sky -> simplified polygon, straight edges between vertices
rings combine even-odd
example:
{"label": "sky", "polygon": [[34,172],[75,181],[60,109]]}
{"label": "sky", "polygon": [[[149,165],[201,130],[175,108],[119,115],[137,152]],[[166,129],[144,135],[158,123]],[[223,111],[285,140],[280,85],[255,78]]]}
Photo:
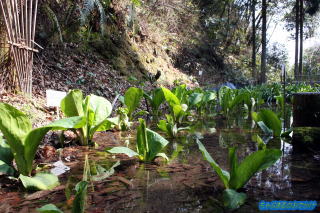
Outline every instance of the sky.
{"label": "sky", "polygon": [[[290,33],[292,32],[287,32],[284,27],[285,23],[281,21],[279,21],[275,19],[270,25],[268,35],[270,40],[269,44],[276,42],[280,43],[286,46],[288,53],[289,58],[288,61],[291,67],[294,63],[295,51],[295,41],[291,38],[290,37]],[[316,45],[320,45],[320,26],[316,31],[316,35],[312,38],[310,38],[306,40],[304,40],[304,50],[311,47]]]}

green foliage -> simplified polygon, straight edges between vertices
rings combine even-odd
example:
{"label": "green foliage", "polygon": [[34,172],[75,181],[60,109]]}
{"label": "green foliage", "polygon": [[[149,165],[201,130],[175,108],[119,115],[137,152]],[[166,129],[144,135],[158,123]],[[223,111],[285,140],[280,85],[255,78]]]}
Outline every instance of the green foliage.
{"label": "green foliage", "polygon": [[254,112],[252,113],[252,117],[254,120],[259,126],[266,134],[272,134],[276,137],[279,137],[281,133],[282,128],[280,119],[278,117],[273,111],[267,109],[263,109],[259,111],[259,113]]}
{"label": "green foliage", "polygon": [[25,175],[20,174],[19,178],[26,189],[35,190],[50,190],[54,188],[60,184],[57,176],[54,175],[50,173],[38,173],[33,177],[23,176]]}
{"label": "green foliage", "polygon": [[137,156],[141,159],[140,160],[148,162],[152,161],[155,157],[160,156],[158,157],[163,157],[168,160],[167,156],[163,153],[160,153],[161,151],[169,142],[160,135],[157,133],[147,128],[146,129],[146,124],[144,120],[143,119],[139,119],[140,124],[137,130],[137,135],[136,152],[126,147],[116,147],[106,150],[110,153],[117,154],[125,154],[129,156],[130,157]]}
{"label": "green foliage", "polygon": [[117,120],[113,122],[116,124],[116,128],[122,131],[124,131],[129,130],[131,126],[131,121],[130,123],[128,115],[129,111],[128,108],[124,108],[120,107],[116,110],[117,118]]}
{"label": "green foliage", "polygon": [[159,109],[161,104],[163,103],[165,99],[161,88],[157,88],[153,90],[150,95],[145,92],[144,93],[144,97],[146,98],[152,109],[152,114],[155,118],[155,120],[158,119],[159,113]]}
{"label": "green foliage", "polygon": [[87,194],[88,182],[84,181],[78,182],[75,188],[76,192],[75,198],[73,202],[72,213],[83,213],[85,212],[85,208],[86,204]]}
{"label": "green foliage", "polygon": [[52,204],[48,204],[46,205],[45,205],[40,208],[36,209],[38,212],[43,213],[63,213],[63,211],[62,211],[54,205]]}
{"label": "green foliage", "polygon": [[0,103],[0,129],[6,139],[7,144],[9,145],[14,157],[19,173],[26,176],[30,175],[32,170],[32,164],[38,147],[42,139],[47,132],[51,130],[63,130],[71,128],[78,128],[83,126],[84,122],[83,118],[79,117],[72,117],[54,122],[48,125],[32,130],[32,126],[30,121],[26,115],[8,104]]}
{"label": "green foliage", "polygon": [[248,156],[239,164],[236,154],[236,148],[229,148],[229,165],[230,173],[224,170],[216,163],[200,141],[197,139],[197,143],[202,154],[205,160],[209,162],[213,169],[218,175],[223,183],[226,189],[232,189],[232,191],[228,190],[224,192],[223,198],[225,199],[224,202],[229,208],[236,208],[243,204],[246,196],[242,194],[235,191],[243,187],[251,178],[254,175],[258,172],[266,169],[271,166],[280,158],[282,154],[281,150],[273,149],[265,149],[257,151],[253,153]]}
{"label": "green foliage", "polygon": [[158,126],[159,129],[167,134],[169,137],[174,138],[177,136],[178,132],[185,130],[189,130],[191,128],[187,127],[183,127],[177,128],[177,124],[175,123],[171,115],[166,115],[167,120],[160,120],[157,126]]}
{"label": "green foliage", "polygon": [[100,131],[104,131],[109,129],[114,125],[108,118],[112,111],[112,106],[110,102],[106,99],[102,97],[94,95],[88,95],[83,101],[83,93],[79,90],[71,90],[67,95],[61,102],[61,109],[67,117],[76,116],[81,116],[85,120],[85,124],[79,131],[80,140],[82,145],[87,145],[91,142],[95,132]]}
{"label": "green foliage", "polygon": [[142,89],[136,88],[134,87],[130,87],[126,92],[124,96],[124,100],[125,104],[128,109],[128,114],[129,120],[132,120],[133,114],[133,113],[139,106],[144,93]]}
{"label": "green foliage", "polygon": [[240,193],[232,189],[227,189],[223,191],[223,196],[224,206],[225,206],[231,209],[236,209],[240,207],[240,206],[244,204],[247,198],[246,194],[242,192]]}
{"label": "green foliage", "polygon": [[[187,113],[186,114],[187,106],[186,104],[181,104],[181,103],[178,97],[168,89],[163,87],[161,87],[163,94],[163,95],[169,106],[172,118],[173,118],[174,123],[180,124]],[[175,93],[179,94],[181,100],[183,96],[181,92],[177,92]]]}

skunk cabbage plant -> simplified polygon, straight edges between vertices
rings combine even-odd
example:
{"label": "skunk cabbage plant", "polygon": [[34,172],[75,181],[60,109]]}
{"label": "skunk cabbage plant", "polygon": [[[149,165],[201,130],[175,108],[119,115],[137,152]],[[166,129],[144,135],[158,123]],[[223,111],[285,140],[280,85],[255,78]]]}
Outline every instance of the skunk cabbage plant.
{"label": "skunk cabbage plant", "polygon": [[[56,121],[48,125],[39,128],[33,129],[29,118],[22,112],[8,104],[4,103],[0,103],[0,129],[6,140],[1,142],[1,152],[6,154],[2,155],[0,161],[0,173],[2,168],[6,168],[9,175],[13,175],[12,159],[12,155],[14,159],[19,173],[20,173],[20,179],[26,188],[33,188],[43,190],[54,188],[58,183],[58,178],[51,174],[38,174],[34,177],[30,177],[33,167],[33,162],[36,152],[41,141],[47,132],[51,130],[65,130],[71,128],[79,128],[83,126],[85,120],[81,117],[72,117]],[[11,152],[3,148],[8,148],[7,144],[10,148]]]}
{"label": "skunk cabbage plant", "polygon": [[168,160],[168,157],[163,153],[161,153],[162,149],[169,143],[167,140],[157,133],[147,128],[146,129],[146,124],[145,120],[141,119],[139,119],[140,124],[137,130],[136,152],[127,147],[116,147],[106,150],[110,153],[117,154],[125,154],[131,157],[137,156],[141,160],[147,162],[153,161],[155,157],[162,157]]}
{"label": "skunk cabbage plant", "polygon": [[230,172],[225,171],[218,165],[207,151],[203,144],[197,139],[197,143],[202,154],[204,159],[208,161],[213,169],[217,174],[223,183],[226,189],[223,194],[224,205],[232,209],[237,208],[245,202],[246,196],[244,193],[239,193],[236,191],[244,186],[251,178],[254,175],[258,172],[266,169],[271,166],[280,158],[282,154],[281,150],[275,149],[265,149],[257,151],[253,153],[248,156],[239,164],[236,154],[236,148],[229,148],[229,166]]}
{"label": "skunk cabbage plant", "polygon": [[110,102],[106,99],[102,97],[94,95],[90,95],[83,99],[83,95],[82,91],[78,90],[71,90],[67,95],[61,102],[61,109],[67,117],[77,116],[81,116],[85,120],[85,124],[79,129],[79,134],[80,140],[82,145],[87,145],[91,142],[95,132],[100,131],[104,131],[109,129],[113,126],[113,122],[108,119],[112,111],[112,106]]}

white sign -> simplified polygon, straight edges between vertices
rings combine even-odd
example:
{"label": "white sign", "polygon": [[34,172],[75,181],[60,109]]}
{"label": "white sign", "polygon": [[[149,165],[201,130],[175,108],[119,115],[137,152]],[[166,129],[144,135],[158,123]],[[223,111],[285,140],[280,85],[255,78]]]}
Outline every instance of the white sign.
{"label": "white sign", "polygon": [[202,76],[203,72],[204,71],[199,71],[199,76]]}
{"label": "white sign", "polygon": [[47,104],[48,107],[60,107],[60,103],[62,99],[66,96],[66,92],[57,91],[53,90],[46,90],[46,94]]}

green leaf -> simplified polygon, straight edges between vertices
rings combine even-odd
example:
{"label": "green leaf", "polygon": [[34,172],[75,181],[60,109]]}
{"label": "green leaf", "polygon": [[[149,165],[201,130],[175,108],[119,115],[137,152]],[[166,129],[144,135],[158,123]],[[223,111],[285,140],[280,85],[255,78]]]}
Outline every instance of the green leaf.
{"label": "green leaf", "polygon": [[260,171],[269,167],[275,163],[281,156],[282,154],[281,150],[275,149],[264,149],[266,150],[261,150],[257,151],[246,157],[236,169],[232,176],[231,176],[229,185],[231,189],[238,189],[243,187],[250,179],[253,175]]}
{"label": "green leaf", "polygon": [[272,136],[273,134],[273,130],[267,127],[263,121],[261,121],[257,122],[258,125],[265,134],[270,135]]}
{"label": "green leaf", "polygon": [[120,161],[117,161],[110,169],[106,169],[99,165],[97,165],[96,172],[97,170],[97,174],[96,175],[92,175],[91,178],[94,181],[100,181],[105,179],[109,177],[115,173],[114,167],[115,168],[120,165]]}
{"label": "green leaf", "polygon": [[25,114],[8,104],[4,103],[0,103],[0,129],[6,139],[7,144],[10,146],[11,150],[15,157],[15,161],[17,165],[19,172],[24,174],[28,174],[24,152],[24,139],[28,133],[32,130],[31,122]]}
{"label": "green leaf", "polygon": [[148,148],[149,146],[149,151],[147,154],[147,158],[144,160],[148,161],[152,161],[159,153],[169,142],[167,140],[157,133],[149,129],[146,129],[147,138]]}
{"label": "green leaf", "polygon": [[110,149],[105,150],[108,152],[114,154],[125,154],[130,157],[138,156],[140,155],[131,149],[127,147],[114,147]]}
{"label": "green leaf", "polygon": [[63,113],[68,117],[78,116],[82,116],[84,115],[83,104],[83,94],[81,90],[71,90],[67,95],[61,102],[60,106]]}
{"label": "green leaf", "polygon": [[132,114],[140,104],[141,98],[142,98],[144,93],[142,89],[137,88],[133,87],[130,87],[126,92],[124,98],[125,105],[126,105],[129,111],[128,115],[129,115],[130,118]]}
{"label": "green leaf", "polygon": [[216,99],[216,94],[213,92],[206,92],[203,97],[202,101],[205,103],[207,103]]}
{"label": "green leaf", "polygon": [[14,176],[15,174],[15,169],[6,163],[4,161],[0,160],[0,175],[4,175],[3,174],[10,176]]}
{"label": "green leaf", "polygon": [[63,211],[62,211],[53,204],[48,204],[43,206],[40,208],[35,209],[38,211],[36,212],[45,213],[63,213]]}
{"label": "green leaf", "polygon": [[14,158],[14,157],[9,145],[5,142],[1,136],[0,137],[0,161],[2,161],[7,164],[10,165],[12,162]]}
{"label": "green leaf", "polygon": [[207,151],[203,144],[197,139],[197,143],[200,151],[201,151],[204,158],[206,160],[210,163],[211,166],[218,175],[226,188],[230,188],[229,187],[230,174],[226,171],[221,168],[213,159],[209,153]]}
{"label": "green leaf", "polygon": [[203,96],[203,94],[201,93],[192,93],[189,97],[189,104],[190,106],[194,106],[202,102]]}
{"label": "green leaf", "polygon": [[165,159],[167,161],[169,161],[169,159],[165,153],[159,153],[155,156],[157,157],[161,157]]}
{"label": "green leaf", "polygon": [[165,99],[172,108],[175,105],[180,105],[180,101],[175,94],[172,93],[169,89],[162,87],[161,88]]}
{"label": "green leaf", "polygon": [[262,109],[258,114],[254,114],[253,112],[253,118],[257,123],[262,120],[266,127],[267,127],[273,131],[273,135],[277,137],[279,137],[281,133],[282,128],[280,119],[278,117],[274,112],[268,109]]}
{"label": "green leaf", "polygon": [[84,181],[78,182],[75,188],[76,192],[75,198],[73,202],[72,213],[83,213],[85,212],[86,200],[87,196],[87,192],[88,182]]}
{"label": "green leaf", "polygon": [[258,149],[261,150],[266,149],[266,145],[262,139],[259,135],[254,135],[253,137],[252,135],[252,140],[255,141],[258,145]]}
{"label": "green leaf", "polygon": [[79,128],[84,125],[85,121],[83,117],[75,116],[77,117],[72,117],[59,120],[52,123],[46,126],[35,129],[29,132],[24,141],[25,146],[24,147],[24,154],[23,154],[25,161],[25,167],[26,168],[22,169],[27,171],[20,171],[19,167],[19,172],[24,175],[28,175],[30,174],[32,170],[32,166],[35,155],[39,145],[41,141],[47,132],[51,130],[62,130],[74,128]]}
{"label": "green leaf", "polygon": [[229,162],[230,172],[230,176],[232,177],[234,173],[235,173],[238,166],[238,160],[236,154],[236,148],[234,147],[230,148],[229,149],[229,154],[228,152],[229,158]]}
{"label": "green leaf", "polygon": [[230,189],[225,189],[223,193],[223,198],[224,206],[230,209],[236,209],[240,207],[240,206],[244,204],[247,197],[245,193],[239,193],[234,190]]}
{"label": "green leaf", "polygon": [[60,184],[57,176],[54,175],[49,173],[37,173],[34,177],[30,177],[20,174],[19,178],[26,189],[37,190],[50,190],[54,188]]}
{"label": "green leaf", "polygon": [[88,109],[89,125],[91,126],[95,126],[99,124],[109,117],[112,111],[112,106],[110,102],[106,99],[103,97],[98,96],[94,95],[87,96],[88,99],[89,97]]}
{"label": "green leaf", "polygon": [[158,110],[160,106],[163,102],[165,99],[161,88],[158,88],[153,91],[152,100],[152,104],[151,104],[154,110]]}
{"label": "green leaf", "polygon": [[145,120],[141,119],[139,119],[140,124],[138,128],[137,127],[137,132],[136,145],[138,154],[144,159],[146,159],[147,155],[147,154],[149,151],[148,143],[147,141],[146,124]]}

